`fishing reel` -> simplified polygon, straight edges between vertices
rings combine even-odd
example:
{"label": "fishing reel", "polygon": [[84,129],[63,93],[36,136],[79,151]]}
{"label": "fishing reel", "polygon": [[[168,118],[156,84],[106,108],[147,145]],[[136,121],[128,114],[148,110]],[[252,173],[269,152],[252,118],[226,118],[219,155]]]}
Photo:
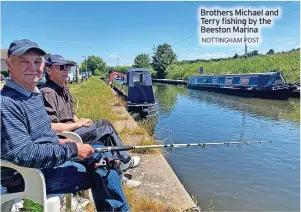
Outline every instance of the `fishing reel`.
{"label": "fishing reel", "polygon": [[117,169],[120,165],[120,160],[112,158],[103,158],[105,157],[101,154],[99,153],[95,153],[93,157],[89,164],[92,164],[95,169],[102,168],[107,168],[109,170],[113,170]]}
{"label": "fishing reel", "polygon": [[110,170],[114,170],[118,168],[120,165],[120,160],[111,158],[103,158],[103,157],[98,161],[100,162],[94,163],[94,167],[95,169],[100,168],[106,167],[106,168]]}

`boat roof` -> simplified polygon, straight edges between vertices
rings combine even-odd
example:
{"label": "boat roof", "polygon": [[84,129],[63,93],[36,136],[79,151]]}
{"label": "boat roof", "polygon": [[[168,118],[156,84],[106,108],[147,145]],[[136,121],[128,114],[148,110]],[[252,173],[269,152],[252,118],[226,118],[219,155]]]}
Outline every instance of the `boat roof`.
{"label": "boat roof", "polygon": [[209,77],[216,76],[231,76],[246,75],[271,75],[276,74],[281,72],[266,72],[264,73],[250,73],[234,74],[223,74],[207,75],[194,75],[191,77],[197,77],[195,76],[202,77],[207,77],[211,76]]}
{"label": "boat roof", "polygon": [[139,71],[140,72],[142,71],[147,72],[151,72],[147,69],[143,68],[130,68],[132,69],[128,69],[127,72],[135,72]]}
{"label": "boat roof", "polygon": [[109,74],[113,74],[124,75],[122,73],[116,72],[112,72]]}

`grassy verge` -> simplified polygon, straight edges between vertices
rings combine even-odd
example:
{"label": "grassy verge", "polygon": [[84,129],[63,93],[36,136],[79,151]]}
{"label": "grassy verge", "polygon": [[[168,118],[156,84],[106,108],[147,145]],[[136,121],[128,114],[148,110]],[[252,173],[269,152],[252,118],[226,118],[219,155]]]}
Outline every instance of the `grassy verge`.
{"label": "grassy verge", "polygon": [[130,207],[133,212],[140,212],[144,211],[153,212],[167,212],[176,211],[176,210],[163,204],[153,200],[154,199],[148,198],[142,198],[139,196],[137,194],[134,190],[126,187],[123,187],[124,192],[126,196]]}
{"label": "grassy verge", "polygon": [[[79,98],[79,108],[77,112],[77,117],[85,117],[93,119],[91,120],[103,119],[107,119],[113,123],[119,120],[127,120],[126,116],[121,115],[117,112],[113,113],[112,110],[112,106],[124,106],[124,101],[120,98],[114,96],[110,87],[106,85],[105,81],[100,80],[96,77],[91,77],[86,83],[80,84],[74,84],[70,85],[70,90],[74,98],[74,102]],[[175,211],[175,210],[160,203],[150,198],[141,197],[137,194],[135,190],[123,187],[126,197],[133,212],[148,211],[155,211],[162,212]],[[147,145],[154,144],[155,140],[148,133],[151,129],[150,124],[146,122],[138,123],[139,127],[134,129],[130,129],[126,128],[120,131],[119,134],[123,141],[126,136],[143,136],[143,139],[136,145]],[[159,152],[155,149],[151,149],[147,150],[135,150],[134,153],[154,153]],[[87,209],[88,211],[92,211],[93,206],[89,205]]]}
{"label": "grassy verge", "polygon": [[114,97],[110,87],[106,85],[104,81],[100,80],[96,77],[90,77],[87,82],[80,84],[72,84],[68,87],[70,87],[70,91],[73,97],[74,105],[75,107],[77,100],[79,100],[79,105],[76,116],[80,117],[84,117],[89,118],[93,120],[102,119],[107,119],[113,122],[117,120],[117,116],[111,111],[111,102]]}

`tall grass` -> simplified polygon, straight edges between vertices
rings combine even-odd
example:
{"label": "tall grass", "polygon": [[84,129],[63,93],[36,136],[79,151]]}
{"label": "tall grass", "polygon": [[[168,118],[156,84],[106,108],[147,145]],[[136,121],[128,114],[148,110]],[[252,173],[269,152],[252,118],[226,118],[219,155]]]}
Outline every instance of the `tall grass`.
{"label": "tall grass", "polygon": [[205,74],[217,74],[248,73],[276,71],[281,71],[288,82],[300,84],[300,50],[286,53],[279,53],[272,55],[255,56],[255,57],[244,59],[244,58],[221,61],[213,62],[215,61],[201,62],[189,64],[175,65],[169,68],[167,76],[168,79],[186,79],[192,75],[199,74],[199,68],[202,66]]}
{"label": "tall grass", "polygon": [[111,107],[112,107],[110,103],[114,97],[111,88],[103,81],[98,79],[98,77],[90,77],[86,83],[78,84],[72,84],[69,86],[71,94],[72,94],[75,107],[77,100],[79,100],[79,105],[78,110],[76,115],[79,117],[83,117],[92,119],[94,121],[98,119],[107,119],[113,122],[117,120],[117,116],[111,111]]}
{"label": "tall grass", "polygon": [[143,211],[152,212],[169,212],[180,211],[168,206],[162,203],[160,203],[148,197],[149,198],[144,198],[138,195],[136,191],[133,189],[128,188],[125,186],[123,186],[123,189],[126,196],[128,200],[128,202],[132,212],[145,212]]}
{"label": "tall grass", "polygon": [[[120,99],[115,97],[112,92],[111,88],[103,81],[98,79],[98,77],[90,77],[86,83],[80,84],[71,84],[69,87],[72,95],[74,99],[74,104],[76,104],[76,100],[79,99],[79,108],[77,114],[78,117],[82,117],[91,118],[92,120],[103,119],[107,119],[112,123],[118,120],[124,119],[117,112],[113,113],[111,109],[114,106],[123,106],[124,102]],[[138,195],[135,190],[130,189],[123,187],[126,197],[133,212],[144,211],[156,211],[160,212],[167,211],[177,211],[169,207],[164,205],[150,198],[146,198]],[[141,127],[133,129],[124,128],[119,134],[123,139],[128,135],[143,135],[144,137],[138,145],[148,145],[156,143],[151,137],[147,138],[147,130]],[[135,153],[153,153],[158,152],[154,149],[149,150],[135,151]],[[86,210],[90,211],[94,211],[91,203]]]}

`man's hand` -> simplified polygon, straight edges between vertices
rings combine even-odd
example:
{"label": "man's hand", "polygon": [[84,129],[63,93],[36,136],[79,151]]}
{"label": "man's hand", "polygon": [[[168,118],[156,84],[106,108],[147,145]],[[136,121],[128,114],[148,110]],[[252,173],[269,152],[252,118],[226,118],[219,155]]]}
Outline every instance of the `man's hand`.
{"label": "man's hand", "polygon": [[68,138],[65,139],[59,139],[59,143],[63,144],[71,142],[76,142]]}
{"label": "man's hand", "polygon": [[92,146],[88,144],[76,143],[78,149],[78,153],[77,157],[81,160],[82,160],[90,156],[94,153],[94,149],[91,147]]}
{"label": "man's hand", "polygon": [[87,123],[83,126],[86,126],[87,127],[92,125],[93,123],[94,122],[90,119],[86,119]]}
{"label": "man's hand", "polygon": [[92,125],[93,122],[91,121],[93,120],[82,118],[77,121],[77,122],[79,126],[79,127],[83,127],[83,126],[87,127],[91,125]]}

